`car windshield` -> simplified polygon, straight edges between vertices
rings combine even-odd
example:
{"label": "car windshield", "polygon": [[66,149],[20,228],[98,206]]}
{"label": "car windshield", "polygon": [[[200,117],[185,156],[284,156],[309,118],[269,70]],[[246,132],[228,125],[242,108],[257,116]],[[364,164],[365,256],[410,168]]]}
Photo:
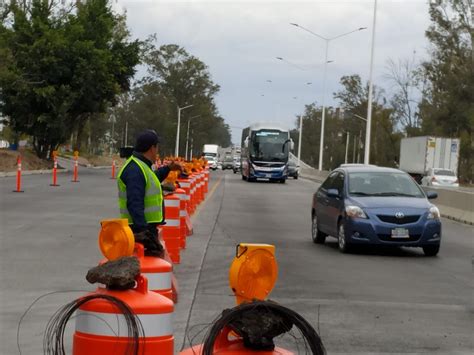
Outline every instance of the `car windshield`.
{"label": "car windshield", "polygon": [[353,172],[349,174],[348,187],[349,195],[356,196],[395,196],[418,197],[425,197],[419,186],[413,180],[410,176],[404,173],[392,172]]}
{"label": "car windshield", "polygon": [[445,169],[435,170],[434,173],[435,175],[444,176],[450,176],[454,177],[455,175],[453,171]]}

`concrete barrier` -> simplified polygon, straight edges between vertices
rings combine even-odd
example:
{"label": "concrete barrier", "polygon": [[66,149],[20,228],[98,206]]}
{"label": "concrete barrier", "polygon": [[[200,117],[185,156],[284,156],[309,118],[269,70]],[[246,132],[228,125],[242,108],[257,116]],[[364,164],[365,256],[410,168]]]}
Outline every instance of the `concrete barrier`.
{"label": "concrete barrier", "polygon": [[[440,209],[441,214],[443,217],[467,224],[474,225],[474,192],[470,191],[453,189],[430,187],[423,187],[426,191],[431,190],[438,192],[438,198],[431,201]],[[324,181],[330,173],[327,171],[320,171],[316,169],[301,166],[300,171],[300,176],[307,179],[320,183]]]}
{"label": "concrete barrier", "polygon": [[442,216],[454,220],[467,224],[474,225],[474,193],[467,191],[461,191],[453,189],[430,187],[422,187],[427,191],[431,190],[438,193],[438,198],[431,201],[440,209]]}
{"label": "concrete barrier", "polygon": [[322,182],[326,179],[329,174],[329,171],[320,171],[316,169],[312,168],[309,168],[301,166],[300,169],[300,176],[307,179],[317,182],[321,183]]}

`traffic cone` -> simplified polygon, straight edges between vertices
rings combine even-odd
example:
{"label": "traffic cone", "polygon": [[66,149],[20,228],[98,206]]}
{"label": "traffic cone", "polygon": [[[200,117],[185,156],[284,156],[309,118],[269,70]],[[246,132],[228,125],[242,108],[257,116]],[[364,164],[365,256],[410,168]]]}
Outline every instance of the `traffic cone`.
{"label": "traffic cone", "polygon": [[17,192],[21,193],[25,191],[21,190],[21,180],[22,170],[21,155],[18,155],[17,160],[17,173],[16,178],[17,176],[16,183],[16,190],[13,190],[13,192]]}
{"label": "traffic cone", "polygon": [[74,163],[73,174],[73,178],[72,182],[76,182],[75,183],[79,182],[78,177],[78,156],[74,156]]}
{"label": "traffic cone", "polygon": [[57,158],[55,156],[54,158],[53,168],[52,175],[52,180],[53,178],[52,184],[49,185],[52,186],[59,186],[61,185],[57,184],[57,166],[58,166],[57,162]]}
{"label": "traffic cone", "polygon": [[116,173],[116,161],[114,160],[113,159],[112,164],[111,179],[116,179],[115,175]]}

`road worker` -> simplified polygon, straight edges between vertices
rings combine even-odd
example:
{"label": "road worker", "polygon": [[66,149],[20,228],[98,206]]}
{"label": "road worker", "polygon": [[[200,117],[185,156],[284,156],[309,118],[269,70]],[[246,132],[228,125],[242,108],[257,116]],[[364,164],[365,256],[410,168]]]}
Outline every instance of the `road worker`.
{"label": "road worker", "polygon": [[155,131],[151,130],[146,130],[137,136],[136,142],[133,153],[125,163],[119,172],[117,179],[119,194],[119,205],[121,218],[128,219],[130,227],[134,233],[136,242],[142,243],[145,248],[145,255],[163,256],[163,248],[157,237],[157,225],[162,224],[164,220],[164,204],[161,183],[168,175],[170,171],[182,171],[181,167],[178,163],[172,162],[153,171],[152,166],[158,152],[159,138]]}

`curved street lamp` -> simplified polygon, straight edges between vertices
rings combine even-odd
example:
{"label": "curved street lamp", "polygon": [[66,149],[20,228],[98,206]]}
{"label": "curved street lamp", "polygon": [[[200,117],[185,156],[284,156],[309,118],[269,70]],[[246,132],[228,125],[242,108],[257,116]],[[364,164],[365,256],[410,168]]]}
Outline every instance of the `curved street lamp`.
{"label": "curved street lamp", "polygon": [[329,42],[336,39],[346,36],[355,32],[361,31],[366,29],[366,27],[360,27],[351,31],[343,33],[333,37],[325,37],[310,30],[296,23],[290,23],[290,25],[297,27],[325,41],[325,56],[324,67],[323,82],[322,113],[321,131],[320,144],[320,150],[319,157],[318,170],[322,171],[323,161],[324,133],[325,125],[325,95],[327,70],[328,58],[328,54]]}
{"label": "curved street lamp", "polygon": [[175,153],[175,157],[178,157],[179,153],[179,142],[180,130],[181,112],[183,110],[191,107],[194,105],[191,105],[193,104],[182,107],[179,107],[178,105],[178,114],[177,133],[176,138]]}

